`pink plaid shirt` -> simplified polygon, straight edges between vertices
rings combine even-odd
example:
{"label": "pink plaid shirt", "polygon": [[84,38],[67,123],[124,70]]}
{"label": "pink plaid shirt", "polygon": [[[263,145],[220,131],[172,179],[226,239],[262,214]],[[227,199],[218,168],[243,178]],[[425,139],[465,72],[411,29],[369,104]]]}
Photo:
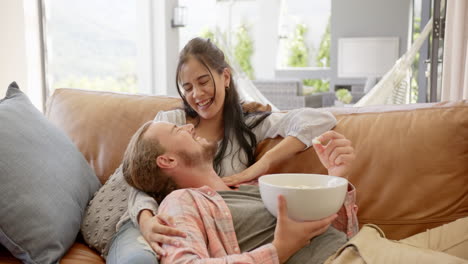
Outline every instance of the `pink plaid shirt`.
{"label": "pink plaid shirt", "polygon": [[[249,252],[241,253],[236,236],[230,211],[223,199],[217,192],[206,186],[196,189],[183,189],[175,191],[168,195],[161,204],[158,211],[159,213],[172,216],[175,222],[176,226],[187,234],[187,238],[182,240],[182,244],[179,248],[169,245],[163,245],[168,254],[162,258],[162,264],[167,263],[234,263],[250,263],[254,264],[269,263],[279,263],[276,249],[271,243],[260,247]],[[343,209],[339,211],[339,216],[335,222],[338,222],[338,228],[349,235],[355,231],[344,230],[339,228],[351,226],[355,224],[344,224],[349,222],[349,215],[354,215],[351,219],[356,219],[355,226],[351,230],[358,229],[356,216],[355,218],[354,202],[349,202],[349,197],[354,198],[354,187],[352,187],[345,201],[344,208],[347,204],[352,204],[350,213],[346,213],[349,209]]]}

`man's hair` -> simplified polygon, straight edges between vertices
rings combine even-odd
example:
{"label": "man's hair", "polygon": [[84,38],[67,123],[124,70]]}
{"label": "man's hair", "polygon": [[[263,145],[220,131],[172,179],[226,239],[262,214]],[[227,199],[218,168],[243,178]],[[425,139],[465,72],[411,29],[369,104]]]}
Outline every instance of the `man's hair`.
{"label": "man's hair", "polygon": [[129,185],[137,189],[145,192],[154,198],[159,203],[171,192],[178,188],[176,184],[172,178],[163,172],[156,162],[157,157],[165,153],[166,150],[162,147],[158,139],[144,135],[153,121],[149,121],[140,127],[131,139],[124,154],[122,171],[125,179]]}

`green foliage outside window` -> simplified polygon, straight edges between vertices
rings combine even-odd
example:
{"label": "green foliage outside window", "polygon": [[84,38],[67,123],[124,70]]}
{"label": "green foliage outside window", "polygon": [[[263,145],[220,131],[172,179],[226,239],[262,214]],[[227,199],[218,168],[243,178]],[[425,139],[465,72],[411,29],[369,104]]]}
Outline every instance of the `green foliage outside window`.
{"label": "green foliage outside window", "polygon": [[314,84],[316,80],[312,79],[303,79],[303,84],[307,86],[314,86]]}
{"label": "green foliage outside window", "polygon": [[[210,39],[210,41],[216,45],[225,55],[226,53],[226,51],[224,50],[222,45],[220,45],[220,40],[218,36],[215,36],[214,32],[211,30],[207,28],[206,28],[199,34],[201,38]],[[230,62],[228,57],[225,57],[227,63],[231,65],[231,62]],[[224,36],[222,36],[220,37],[225,39],[225,38],[225,34],[223,34]]]}
{"label": "green foliage outside window", "polygon": [[200,37],[212,40],[213,42],[214,40],[214,32],[208,29],[204,29],[200,34]]}
{"label": "green foliage outside window", "polygon": [[[234,50],[234,57],[237,62],[241,68],[247,75],[250,79],[254,79],[254,70],[251,62],[251,58],[253,54],[253,41],[246,26],[242,25],[237,29],[236,34],[237,41]],[[226,54],[226,51],[223,50],[222,45],[219,45],[219,41],[217,37],[211,29],[205,29],[200,33],[200,37],[204,38],[208,38]],[[226,58],[227,62],[232,65],[228,58]]]}
{"label": "green foliage outside window", "polygon": [[[318,67],[330,67],[330,48],[331,44],[330,25],[330,18],[329,20],[326,29],[323,35],[321,40],[319,49],[316,56],[315,60]],[[304,94],[311,94],[323,92],[329,92],[329,80],[311,79],[304,79],[303,82],[304,85],[313,87],[313,89]]]}
{"label": "green foliage outside window", "polygon": [[287,65],[291,67],[308,67],[308,49],[305,42],[304,38],[307,28],[305,24],[297,24],[293,37],[290,43],[289,42],[290,54],[288,60]]}
{"label": "green foliage outside window", "polygon": [[[303,95],[308,95],[318,93],[328,92],[329,90],[329,82],[328,80],[312,79],[303,79],[303,84],[305,87]],[[306,88],[308,87],[312,87],[312,89],[308,89]]]}
{"label": "green foliage outside window", "polygon": [[335,93],[335,94],[339,101],[343,102],[343,103],[347,104],[351,103],[353,97],[352,96],[349,90],[345,89],[338,89]]}
{"label": "green foliage outside window", "polygon": [[254,79],[254,70],[252,66],[251,59],[253,52],[253,41],[250,36],[248,28],[244,25],[241,25],[237,30],[236,34],[237,42],[234,48],[234,56],[241,68],[247,75],[250,79]]}
{"label": "green foliage outside window", "polygon": [[215,36],[214,32],[212,30],[208,29],[204,29],[200,34],[200,37],[207,39],[210,39],[215,45],[219,47],[217,38]]}
{"label": "green foliage outside window", "polygon": [[323,35],[321,40],[320,45],[316,58],[316,63],[318,67],[330,67],[330,53],[331,43],[330,24],[330,20],[329,18],[328,23],[326,29]]}

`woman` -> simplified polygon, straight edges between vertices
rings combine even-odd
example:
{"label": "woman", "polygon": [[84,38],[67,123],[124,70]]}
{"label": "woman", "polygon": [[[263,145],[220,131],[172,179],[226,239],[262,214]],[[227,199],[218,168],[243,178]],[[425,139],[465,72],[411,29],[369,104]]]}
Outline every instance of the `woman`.
{"label": "woman", "polygon": [[[231,68],[226,61],[223,52],[207,39],[195,38],[190,41],[181,52],[176,73],[176,82],[179,93],[184,103],[184,109],[180,109],[159,113],[154,120],[171,122],[177,125],[194,124],[196,135],[218,143],[218,149],[214,161],[214,168],[227,184],[231,186],[256,179],[267,172],[271,165],[281,162],[312,145],[312,139],[333,128],[337,122],[331,113],[309,109],[302,109],[281,113],[260,112],[249,114],[244,113],[232,76]],[[177,246],[177,241],[173,236],[185,236],[172,225],[172,220],[164,215],[157,215],[157,204],[150,196],[134,189],[130,193],[128,210],[132,221],[140,230],[144,238],[158,255],[166,254],[158,243],[168,243]],[[347,176],[348,164],[355,158],[351,142],[338,133],[331,131],[323,135],[321,139],[325,142],[331,141],[322,151],[333,160],[327,167],[329,174],[342,177]],[[110,247],[108,262],[113,262],[117,253],[127,250],[125,254],[137,256],[141,253],[141,243],[122,242],[137,239],[138,231],[128,222],[116,235]],[[256,144],[266,138],[272,138],[277,136],[285,137],[282,141],[255,163],[254,155]],[[146,251],[149,260],[151,255]]]}

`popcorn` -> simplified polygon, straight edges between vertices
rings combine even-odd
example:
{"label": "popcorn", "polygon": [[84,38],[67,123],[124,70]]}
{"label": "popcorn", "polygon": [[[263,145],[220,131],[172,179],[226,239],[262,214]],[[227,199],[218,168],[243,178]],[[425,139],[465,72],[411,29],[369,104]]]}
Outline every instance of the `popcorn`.
{"label": "popcorn", "polygon": [[321,141],[317,139],[319,138],[317,137],[315,137],[312,141],[313,144],[318,144],[322,145]]}

